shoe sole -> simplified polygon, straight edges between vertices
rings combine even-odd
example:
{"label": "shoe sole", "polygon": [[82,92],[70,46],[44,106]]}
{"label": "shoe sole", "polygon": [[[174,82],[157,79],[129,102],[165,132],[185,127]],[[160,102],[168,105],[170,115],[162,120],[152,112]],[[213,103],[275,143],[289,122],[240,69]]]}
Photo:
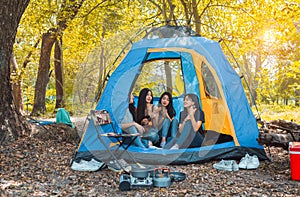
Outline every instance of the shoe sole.
{"label": "shoe sole", "polygon": [[251,168],[247,167],[248,170],[254,170],[258,168],[259,167],[249,167]]}

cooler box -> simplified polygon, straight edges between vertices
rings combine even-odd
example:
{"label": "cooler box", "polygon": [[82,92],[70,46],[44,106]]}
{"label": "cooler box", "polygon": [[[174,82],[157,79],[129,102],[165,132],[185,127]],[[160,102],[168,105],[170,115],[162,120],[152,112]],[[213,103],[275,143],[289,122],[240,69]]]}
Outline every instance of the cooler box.
{"label": "cooler box", "polygon": [[300,180],[300,142],[290,142],[289,145],[290,163],[291,179],[294,180]]}

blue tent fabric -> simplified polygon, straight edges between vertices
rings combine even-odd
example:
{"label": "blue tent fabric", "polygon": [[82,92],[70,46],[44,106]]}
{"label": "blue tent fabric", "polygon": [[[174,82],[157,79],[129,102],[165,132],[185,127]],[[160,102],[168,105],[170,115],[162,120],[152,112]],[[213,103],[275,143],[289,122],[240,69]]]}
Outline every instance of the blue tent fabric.
{"label": "blue tent fabric", "polygon": [[[128,105],[128,97],[135,78],[141,71],[141,66],[144,61],[162,58],[181,58],[184,65],[183,69],[185,88],[187,93],[192,92],[199,94],[199,84],[193,80],[197,79],[193,63],[190,53],[175,50],[179,48],[183,48],[192,50],[204,57],[214,69],[221,83],[224,94],[232,120],[238,141],[241,146],[237,146],[233,143],[218,144],[214,146],[180,150],[176,151],[172,150],[165,150],[163,155],[159,151],[147,150],[141,149],[137,147],[131,147],[127,150],[134,152],[137,160],[141,162],[159,161],[156,157],[162,157],[162,163],[175,163],[179,164],[201,162],[216,159],[241,158],[246,153],[254,153],[261,159],[267,159],[264,149],[257,141],[258,133],[257,123],[248,103],[240,78],[230,65],[223,53],[219,43],[202,37],[179,37],[175,38],[151,39],[144,39],[133,44],[130,50],[123,60],[112,74],[108,82],[96,107],[96,110],[105,109],[109,112],[113,123],[117,129],[118,133],[122,132],[119,124],[125,114],[125,111]],[[97,138],[94,126],[91,121],[79,146],[77,157],[98,157],[99,160],[106,157],[105,150]],[[148,53],[148,49],[154,49],[157,48],[171,48],[170,52],[158,52]],[[104,133],[110,131],[102,127],[98,129]],[[144,159],[146,154],[148,159]],[[177,159],[172,160],[173,156]],[[182,97],[181,100],[176,101],[182,102]],[[110,143],[108,138],[107,143]],[[168,157],[163,156],[168,155]]]}
{"label": "blue tent fabric", "polygon": [[56,115],[56,123],[61,123],[71,126],[72,128],[76,128],[75,127],[72,122],[70,118],[69,112],[63,108],[59,108]]}
{"label": "blue tent fabric", "polygon": [[[110,114],[112,122],[116,123],[121,122],[122,119],[125,114],[125,111],[128,105],[129,91],[131,87],[130,85],[135,77],[140,67],[140,65],[145,58],[147,49],[143,47],[142,49],[138,49],[130,51],[120,65],[111,76],[102,95],[101,99],[96,107],[96,110],[106,109]],[[121,134],[121,128],[116,124],[116,130]],[[122,97],[118,97],[113,95],[125,95]]]}
{"label": "blue tent fabric", "polygon": [[183,69],[183,73],[187,73],[184,76],[184,80],[185,88],[187,93],[195,93],[198,95],[200,95],[198,81],[196,74],[196,72],[194,68],[193,61],[191,55],[187,53],[182,53],[182,64],[183,64],[187,65],[181,69]]}

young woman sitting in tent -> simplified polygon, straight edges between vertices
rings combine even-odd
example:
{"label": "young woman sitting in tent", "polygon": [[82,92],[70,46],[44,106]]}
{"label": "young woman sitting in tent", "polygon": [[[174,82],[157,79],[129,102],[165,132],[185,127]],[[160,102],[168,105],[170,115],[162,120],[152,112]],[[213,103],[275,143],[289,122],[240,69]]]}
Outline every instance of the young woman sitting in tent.
{"label": "young woman sitting in tent", "polygon": [[137,110],[137,122],[142,125],[143,125],[146,130],[144,136],[146,136],[149,141],[149,146],[153,146],[153,145],[158,143],[159,141],[158,131],[160,126],[159,123],[159,110],[157,106],[153,105],[153,95],[151,90],[147,88],[143,88],[140,92],[139,94]]}
{"label": "young woman sitting in tent", "polygon": [[180,122],[177,134],[177,137],[175,138],[167,144],[164,148],[167,149],[174,149],[185,148],[200,147],[203,141],[203,136],[199,133],[202,129],[202,125],[204,122],[204,114],[202,110],[200,108],[198,99],[197,95],[193,94],[186,94],[184,98],[184,110],[180,112]]}
{"label": "young woman sitting in tent", "polygon": [[160,97],[158,104],[158,105],[160,109],[160,117],[165,117],[163,120],[162,127],[158,133],[161,139],[160,146],[161,147],[163,148],[165,145],[167,141],[171,141],[176,135],[178,127],[178,120],[175,118],[176,112],[173,106],[173,99],[171,93],[167,92],[164,92]]}
{"label": "young woman sitting in tent", "polygon": [[[135,123],[136,110],[134,104],[134,97],[132,93],[131,94],[129,100],[129,105],[127,109],[126,110],[125,115],[121,123],[122,129],[125,133],[131,134],[135,134],[138,133],[143,134],[145,131],[144,127],[139,124],[136,121]],[[135,140],[133,143],[134,145],[139,147],[146,148],[145,143],[147,146],[148,142],[148,141],[144,139],[139,138],[139,137],[135,139]]]}

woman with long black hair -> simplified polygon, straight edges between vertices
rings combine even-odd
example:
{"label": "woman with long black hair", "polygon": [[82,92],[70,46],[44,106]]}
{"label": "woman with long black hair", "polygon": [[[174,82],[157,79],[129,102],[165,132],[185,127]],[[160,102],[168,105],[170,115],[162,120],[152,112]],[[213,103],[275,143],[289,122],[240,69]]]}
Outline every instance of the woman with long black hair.
{"label": "woman with long black hair", "polygon": [[136,121],[140,124],[146,128],[146,132],[144,136],[147,136],[147,139],[149,139],[149,146],[153,146],[153,145],[158,143],[159,142],[158,129],[158,119],[159,117],[158,110],[157,106],[153,105],[153,95],[151,90],[147,88],[143,88],[140,92],[139,95],[137,109],[137,114]]}
{"label": "woman with long black hair", "polygon": [[173,106],[173,99],[171,93],[167,92],[164,92],[160,97],[158,107],[159,105],[160,111],[160,117],[164,117],[161,119],[163,120],[162,127],[159,132],[159,135],[161,139],[160,146],[163,148],[165,146],[166,142],[172,140],[176,135],[178,127],[178,120],[175,118],[176,112]]}

